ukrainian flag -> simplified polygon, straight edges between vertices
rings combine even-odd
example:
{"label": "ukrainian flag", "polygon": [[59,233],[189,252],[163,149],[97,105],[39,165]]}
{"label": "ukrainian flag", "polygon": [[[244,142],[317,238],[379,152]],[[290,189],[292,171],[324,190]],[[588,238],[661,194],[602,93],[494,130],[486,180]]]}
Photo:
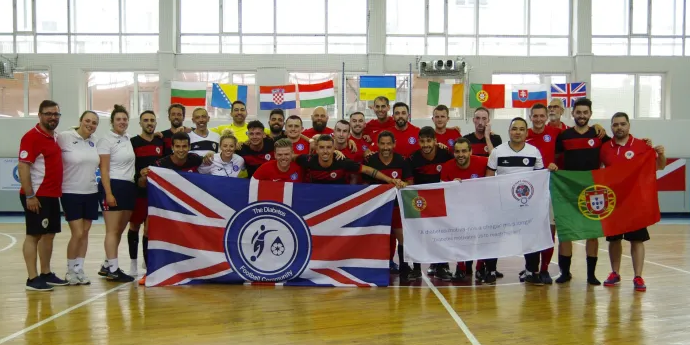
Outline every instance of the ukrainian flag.
{"label": "ukrainian flag", "polygon": [[373,100],[377,97],[384,96],[391,100],[395,100],[396,96],[396,76],[360,76],[360,100]]}
{"label": "ukrainian flag", "polygon": [[218,108],[231,109],[232,107],[232,102],[239,100],[246,104],[247,100],[247,91],[248,87],[245,85],[221,84],[213,83],[212,94],[211,106]]}

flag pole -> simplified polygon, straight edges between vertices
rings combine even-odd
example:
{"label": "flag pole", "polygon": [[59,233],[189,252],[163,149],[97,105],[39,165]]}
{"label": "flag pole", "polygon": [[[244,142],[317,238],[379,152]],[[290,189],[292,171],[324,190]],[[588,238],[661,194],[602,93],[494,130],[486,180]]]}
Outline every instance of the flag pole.
{"label": "flag pole", "polygon": [[342,116],[341,119],[345,119],[345,111],[346,107],[345,102],[345,83],[346,85],[345,78],[346,80],[345,73],[345,62],[342,62],[341,83],[340,94],[341,92],[341,112]]}
{"label": "flag pole", "polygon": [[408,88],[408,96],[409,106],[410,110],[408,116],[408,120],[411,124],[412,122],[412,65],[410,62],[409,67]]}

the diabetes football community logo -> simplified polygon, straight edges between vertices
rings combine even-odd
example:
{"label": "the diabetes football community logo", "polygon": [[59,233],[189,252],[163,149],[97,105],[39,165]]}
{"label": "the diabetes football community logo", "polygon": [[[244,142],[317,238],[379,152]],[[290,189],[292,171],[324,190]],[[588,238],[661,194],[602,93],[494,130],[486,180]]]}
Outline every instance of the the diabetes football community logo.
{"label": "the diabetes football community logo", "polygon": [[581,213],[587,218],[593,220],[601,220],[610,216],[614,211],[616,204],[616,195],[612,189],[603,185],[591,185],[580,192],[578,199],[578,206]]}
{"label": "the diabetes football community logo", "polygon": [[512,187],[512,194],[514,198],[520,202],[523,206],[527,206],[527,202],[531,199],[534,193],[534,189],[533,185],[529,182],[525,180],[518,180]]}
{"label": "the diabetes football community logo", "polygon": [[275,282],[285,281],[298,277],[306,268],[310,260],[312,247],[310,231],[303,219],[291,209],[284,205],[272,202],[258,202],[249,205],[235,214],[230,220],[226,228],[224,244],[226,257],[235,272],[244,279],[250,281]]}

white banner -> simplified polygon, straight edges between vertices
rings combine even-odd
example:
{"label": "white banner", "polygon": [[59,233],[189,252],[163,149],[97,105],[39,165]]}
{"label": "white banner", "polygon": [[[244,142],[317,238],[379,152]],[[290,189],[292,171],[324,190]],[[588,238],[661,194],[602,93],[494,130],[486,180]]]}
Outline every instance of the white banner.
{"label": "white banner", "polygon": [[[425,263],[452,262],[512,256],[535,252],[554,246],[550,231],[549,208],[550,201],[549,184],[549,172],[544,170],[533,172],[505,175],[493,177],[415,186],[411,186],[399,191],[398,195],[403,223],[405,256],[408,262]],[[434,196],[439,196],[439,189],[443,190],[444,200]]]}
{"label": "white banner", "polygon": [[19,180],[18,169],[17,171],[18,159],[16,158],[0,158],[0,190],[19,190],[21,186]]}

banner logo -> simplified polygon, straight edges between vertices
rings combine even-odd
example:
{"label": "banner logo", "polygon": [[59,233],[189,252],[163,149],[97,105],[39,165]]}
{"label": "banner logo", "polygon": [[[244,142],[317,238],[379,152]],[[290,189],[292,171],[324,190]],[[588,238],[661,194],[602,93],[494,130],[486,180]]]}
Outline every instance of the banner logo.
{"label": "banner logo", "polygon": [[587,218],[593,220],[602,220],[610,216],[615,209],[616,201],[616,196],[613,190],[607,186],[599,185],[591,185],[580,192],[578,199],[578,206],[581,213]]}
{"label": "banner logo", "polygon": [[518,180],[512,187],[512,194],[515,199],[519,201],[523,206],[527,206],[527,202],[531,199],[534,193],[534,188],[532,184],[528,181],[524,180]]}
{"label": "banner logo", "polygon": [[412,204],[415,210],[416,210],[419,212],[423,211],[427,207],[427,203],[425,199],[425,198],[417,196],[418,197],[413,198],[412,200]]}

